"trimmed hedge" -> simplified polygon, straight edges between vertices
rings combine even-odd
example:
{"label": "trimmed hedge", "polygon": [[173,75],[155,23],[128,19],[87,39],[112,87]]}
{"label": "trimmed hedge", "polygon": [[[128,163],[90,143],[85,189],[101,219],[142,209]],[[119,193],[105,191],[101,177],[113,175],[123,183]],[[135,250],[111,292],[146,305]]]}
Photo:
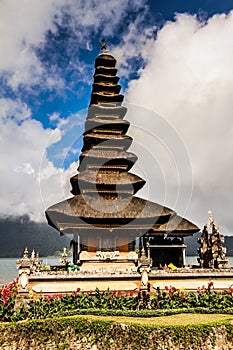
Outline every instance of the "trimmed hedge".
{"label": "trimmed hedge", "polygon": [[94,320],[84,316],[72,316],[41,320],[34,320],[0,324],[0,349],[28,350],[33,349],[69,349],[124,350],[137,350],[180,349],[183,345],[183,349],[214,349],[214,346],[221,340],[224,345],[232,344],[233,338],[233,326],[230,320],[226,320],[205,324],[178,326],[160,326],[148,324],[123,323],[118,323],[113,321],[98,319]]}

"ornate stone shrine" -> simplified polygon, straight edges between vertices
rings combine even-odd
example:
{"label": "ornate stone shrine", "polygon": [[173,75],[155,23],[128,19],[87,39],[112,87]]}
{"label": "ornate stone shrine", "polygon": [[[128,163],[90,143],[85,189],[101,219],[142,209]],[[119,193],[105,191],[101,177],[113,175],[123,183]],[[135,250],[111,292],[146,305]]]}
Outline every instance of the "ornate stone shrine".
{"label": "ornate stone shrine", "polygon": [[[198,250],[199,256],[198,260],[201,268],[215,268],[219,269],[226,268],[228,261],[226,257],[226,249],[223,245],[224,241],[224,236],[220,234],[219,228],[216,227],[211,211],[209,211],[209,217],[208,224],[210,225],[205,225],[202,232],[201,236],[198,240],[200,247]],[[211,230],[211,233],[208,231]]]}

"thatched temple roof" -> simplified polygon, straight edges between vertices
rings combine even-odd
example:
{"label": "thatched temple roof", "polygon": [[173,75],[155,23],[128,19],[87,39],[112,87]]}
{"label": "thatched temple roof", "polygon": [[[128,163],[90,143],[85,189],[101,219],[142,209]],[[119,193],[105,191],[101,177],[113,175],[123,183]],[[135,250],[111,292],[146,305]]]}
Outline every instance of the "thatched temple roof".
{"label": "thatched temple roof", "polygon": [[125,107],[121,106],[124,96],[120,94],[121,87],[118,83],[119,79],[117,75],[116,62],[114,57],[105,53],[98,56],[95,62],[95,69],[93,87],[85,127],[82,152],[79,158],[79,173],[71,178],[73,197],[54,205],[47,209],[46,216],[50,225],[62,232],[72,232],[77,229],[80,234],[89,229],[103,230],[109,234],[116,229],[126,235],[129,231],[142,234],[159,235],[168,232],[185,236],[198,231],[198,227],[187,220],[176,215],[173,210],[147,200],[133,196],[137,191],[144,186],[145,181],[138,176],[128,172],[137,160],[137,155],[127,151],[133,141],[130,136],[125,135],[129,126],[129,122],[123,119],[127,111]]}
{"label": "thatched temple roof", "polygon": [[57,228],[64,223],[72,228],[74,224],[82,224],[87,223],[94,226],[102,225],[111,228],[113,226],[124,226],[128,224],[140,228],[140,224],[144,227],[146,223],[149,230],[155,224],[162,224],[168,221],[168,219],[175,213],[170,209],[157,204],[137,197],[132,197],[131,199],[125,198],[111,200],[107,197],[103,197],[101,196],[95,197],[87,195],[78,195],[50,207],[46,212],[47,216],[50,220],[50,224]]}

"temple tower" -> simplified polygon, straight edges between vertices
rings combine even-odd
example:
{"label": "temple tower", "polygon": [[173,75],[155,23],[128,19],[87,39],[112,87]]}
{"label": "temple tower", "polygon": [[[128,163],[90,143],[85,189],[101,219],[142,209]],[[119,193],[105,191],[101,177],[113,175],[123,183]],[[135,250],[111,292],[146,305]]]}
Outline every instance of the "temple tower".
{"label": "temple tower", "polygon": [[[138,256],[135,251],[135,242],[138,237],[140,249],[144,247],[147,252],[157,256],[154,260],[156,266],[160,264],[159,253],[150,242],[151,237],[158,236],[163,240],[165,234],[181,237],[200,231],[197,227],[188,221],[177,216],[173,210],[135,196],[136,192],[144,186],[145,180],[134,174],[130,173],[131,168],[137,160],[137,156],[128,151],[133,139],[126,134],[130,123],[124,118],[128,109],[122,105],[124,97],[120,92],[121,87],[118,83],[119,79],[117,75],[116,60],[106,51],[97,57],[95,64],[94,80],[92,90],[83,137],[83,145],[79,160],[78,174],[70,178],[73,197],[57,204],[47,209],[46,214],[49,224],[57,229],[62,233],[73,233],[74,264],[78,260],[82,263],[87,262],[106,261],[137,262]],[[179,265],[183,264],[183,246],[178,255]],[[177,243],[183,244],[182,240]]]}

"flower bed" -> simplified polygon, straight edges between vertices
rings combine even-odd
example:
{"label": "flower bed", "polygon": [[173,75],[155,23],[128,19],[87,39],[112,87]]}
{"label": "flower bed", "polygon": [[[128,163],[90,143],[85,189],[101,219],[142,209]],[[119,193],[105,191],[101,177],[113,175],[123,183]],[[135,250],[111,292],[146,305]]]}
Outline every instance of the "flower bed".
{"label": "flower bed", "polygon": [[0,321],[10,321],[14,319],[14,309],[15,301],[18,291],[18,287],[17,280],[15,280],[10,283],[11,284],[0,286]]}
{"label": "flower bed", "polygon": [[177,289],[174,287],[166,287],[162,292],[158,287],[156,295],[151,296],[146,292],[135,293],[131,291],[130,293],[124,293],[120,291],[109,291],[101,292],[97,289],[88,293],[81,292],[79,287],[76,292],[70,295],[66,295],[58,294],[39,297],[33,294],[33,291],[29,292],[30,299],[27,307],[21,305],[18,310],[14,310],[14,306],[17,293],[17,282],[15,281],[1,288],[0,311],[0,321],[13,321],[27,319],[41,319],[64,315],[70,315],[90,313],[101,314],[141,316],[156,316],[181,312],[220,312],[233,313],[233,289],[218,292],[214,290],[214,286],[212,282],[209,283],[207,288],[203,287],[199,288],[194,292],[189,292],[182,289]]}

